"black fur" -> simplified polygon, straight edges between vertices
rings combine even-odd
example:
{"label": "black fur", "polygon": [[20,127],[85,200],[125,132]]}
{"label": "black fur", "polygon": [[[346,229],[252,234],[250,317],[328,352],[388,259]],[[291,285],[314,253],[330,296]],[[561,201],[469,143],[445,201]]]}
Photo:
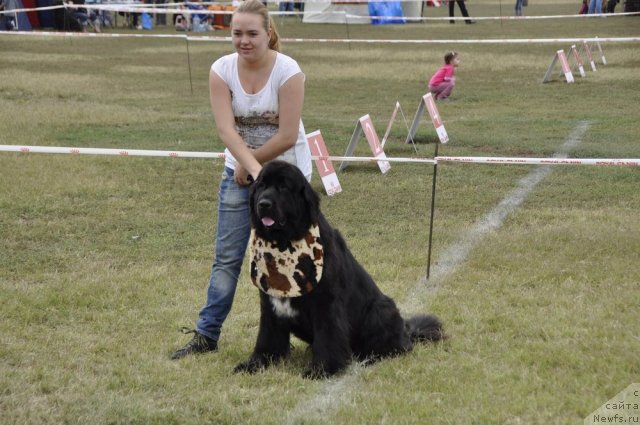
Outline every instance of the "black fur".
{"label": "black fur", "polygon": [[[404,320],[392,299],[382,293],[369,275],[353,256],[339,232],[330,226],[320,211],[319,196],[296,167],[281,161],[273,161],[265,165],[252,187],[250,201],[252,225],[258,237],[281,243],[302,238],[312,224],[318,223],[324,250],[324,271],[317,288],[303,296],[276,300],[288,302],[295,313],[295,318],[277,314],[270,296],[260,291],[261,317],[256,345],[250,357],[235,368],[236,372],[246,371],[252,373],[287,356],[290,349],[290,334],[294,335],[311,345],[312,361],[304,376],[313,378],[331,376],[343,370],[353,358],[368,362],[410,351],[415,341],[437,341],[444,337],[441,324],[435,316],[421,315]],[[263,224],[263,217],[270,217],[274,223],[268,227]]]}

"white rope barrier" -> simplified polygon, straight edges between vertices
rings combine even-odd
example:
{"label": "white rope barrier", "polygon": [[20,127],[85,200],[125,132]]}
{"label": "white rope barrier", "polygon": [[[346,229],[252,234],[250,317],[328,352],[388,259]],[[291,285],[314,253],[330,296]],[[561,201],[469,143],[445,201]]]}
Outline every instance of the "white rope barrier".
{"label": "white rope barrier", "polygon": [[[147,157],[193,158],[216,159],[224,159],[226,154],[218,152],[173,151],[155,150],[121,149],[99,148],[71,147],[26,146],[16,145],[0,145],[0,152],[38,153],[53,154],[92,155],[102,155],[128,157],[138,156]],[[376,157],[356,157],[336,156],[324,157],[312,156],[312,159],[329,159],[337,161],[363,162],[376,161],[381,160]],[[436,160],[428,158],[386,158],[391,162],[406,162],[435,164]]]}
{"label": "white rope barrier", "polygon": [[210,152],[178,151],[150,150],[126,149],[95,148],[77,147],[59,147],[37,146],[0,145],[0,151],[7,152],[36,153],[56,154],[91,155],[130,156],[190,158],[224,159],[224,153]]}
{"label": "white rope barrier", "polygon": [[[369,43],[406,44],[539,44],[573,43],[590,42],[640,42],[640,37],[595,37],[573,38],[509,39],[337,39],[315,38],[282,38],[283,42],[292,43]],[[223,36],[196,36],[184,34],[157,34],[135,33],[105,33],[41,31],[36,32],[24,31],[11,31],[9,32],[0,32],[0,35],[55,37],[121,38],[164,38],[185,39],[192,41],[231,42],[231,37]]]}
{"label": "white rope barrier", "polygon": [[[233,10],[189,9],[187,3],[181,2],[168,5],[129,4],[84,4],[80,5],[68,4],[31,8],[24,8],[0,11],[0,15],[4,14],[17,16],[17,13],[22,13],[61,9],[76,9],[81,8],[97,11],[102,10],[120,14],[131,13],[147,13],[153,15],[161,14],[186,16],[190,21],[193,15],[233,15]],[[399,20],[403,23],[434,21],[468,20],[468,17],[430,17],[416,16],[412,17],[359,14],[350,14],[343,10],[341,11],[324,11],[323,14],[334,14],[342,16],[347,25],[349,20],[361,22],[367,20],[374,22]],[[605,17],[619,17],[640,15],[640,12],[622,12],[618,13],[579,14],[563,15],[538,15],[516,16],[474,16],[473,19],[478,21],[507,20],[571,19],[576,18],[583,19]],[[284,41],[304,42],[374,42],[373,40],[343,40],[321,39],[296,39]],[[314,14],[315,12],[270,11],[270,15],[279,17],[290,16],[304,16],[308,13]],[[451,40],[434,41],[414,40],[408,40],[407,43],[450,43]],[[396,40],[375,40],[382,43],[400,42]],[[211,41],[227,41],[228,39],[217,37]],[[212,3],[202,3],[203,7]],[[8,33],[0,30],[0,35]],[[572,39],[565,42],[574,42]],[[384,0],[371,0],[375,2]]]}
{"label": "white rope barrier", "polygon": [[[561,15],[540,15],[518,16],[474,16],[471,18],[475,21],[506,20],[513,20],[517,21],[522,20],[561,19],[574,19],[572,18],[585,19],[602,17],[627,16],[639,15],[640,12],[623,12],[612,14],[603,13],[597,14],[583,14]],[[345,18],[350,19],[362,19],[364,18],[380,20],[403,20],[407,22],[438,21],[446,21],[455,20],[460,21],[465,20],[469,20],[470,17],[451,17],[447,16],[441,17],[416,17],[394,16],[378,16],[366,15],[346,14],[343,12],[323,12],[333,14],[344,14]],[[297,14],[294,12],[280,12],[281,14],[285,13],[290,14]]]}
{"label": "white rope barrier", "polygon": [[530,158],[508,157],[463,157],[439,156],[435,158],[439,162],[455,162],[485,164],[503,164],[526,165],[587,165],[610,166],[640,166],[640,159],[606,159],[584,158]]}
{"label": "white rope barrier", "polygon": [[[355,162],[371,162],[380,161],[406,163],[418,163],[435,164],[439,162],[449,162],[487,164],[536,165],[585,165],[608,166],[640,166],[640,158],[624,159],[596,158],[531,158],[509,157],[478,157],[438,156],[434,158],[380,157],[317,156],[312,156],[312,159]],[[224,159],[224,153],[216,152],[178,151],[99,148],[69,147],[28,146],[16,145],[0,145],[0,152],[60,154],[83,155],[105,155],[127,157],[139,156],[150,157]]]}
{"label": "white rope barrier", "polygon": [[[377,43],[400,44],[532,44],[581,43],[582,41],[593,42],[636,42],[640,41],[640,37],[588,37],[586,38],[572,38],[512,39],[302,39],[298,38],[292,39],[282,39],[286,42],[306,42],[329,43]],[[191,36],[190,39],[195,39]]]}
{"label": "white rope barrier", "polygon": [[[23,8],[0,11],[0,15],[62,9],[75,9],[80,8],[96,10],[105,10],[113,12],[132,13],[169,14],[207,14],[211,15],[220,14],[232,14],[234,11],[224,10],[196,9],[188,9],[185,2],[167,5],[135,4],[83,4],[79,5],[71,4],[30,8]],[[565,15],[538,15],[516,16],[474,16],[473,20],[528,20],[551,19],[584,19],[604,17],[618,17],[639,15],[640,12],[620,12],[616,13],[573,14]],[[348,19],[357,19],[396,20],[401,19],[410,22],[449,20],[467,20],[469,17],[415,17],[349,14],[344,11],[324,11],[325,14],[335,14],[343,16]],[[314,12],[269,11],[272,16],[302,16],[306,13],[316,13]],[[205,6],[210,3],[201,3]],[[385,0],[372,0],[376,2]]]}

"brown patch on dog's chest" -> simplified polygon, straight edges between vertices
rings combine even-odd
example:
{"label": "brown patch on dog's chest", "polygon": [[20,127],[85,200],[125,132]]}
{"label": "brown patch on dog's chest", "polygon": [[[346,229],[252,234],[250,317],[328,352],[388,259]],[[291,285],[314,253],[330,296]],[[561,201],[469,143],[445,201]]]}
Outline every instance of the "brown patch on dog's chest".
{"label": "brown patch on dog's chest", "polygon": [[291,285],[287,277],[279,271],[286,266],[286,260],[276,260],[274,256],[269,252],[265,252],[264,257],[267,273],[263,273],[259,280],[262,291],[267,292],[270,287],[283,292],[287,292],[291,290]]}

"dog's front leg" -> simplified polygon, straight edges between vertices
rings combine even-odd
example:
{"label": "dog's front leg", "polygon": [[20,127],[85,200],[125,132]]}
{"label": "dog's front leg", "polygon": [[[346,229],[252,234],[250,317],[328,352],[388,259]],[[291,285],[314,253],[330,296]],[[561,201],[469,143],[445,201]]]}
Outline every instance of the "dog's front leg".
{"label": "dog's front leg", "polygon": [[351,360],[352,353],[350,348],[349,339],[349,331],[346,325],[346,321],[339,312],[329,310],[315,315],[313,342],[311,347],[312,351],[312,362],[309,368],[305,371],[303,377],[308,378],[315,379],[327,377],[334,375],[345,369]]}
{"label": "dog's front leg", "polygon": [[253,352],[247,360],[237,365],[234,369],[235,373],[241,372],[254,373],[288,356],[290,349],[290,328],[287,322],[277,317],[274,313],[267,295],[261,293],[261,314],[258,334],[256,344]]}

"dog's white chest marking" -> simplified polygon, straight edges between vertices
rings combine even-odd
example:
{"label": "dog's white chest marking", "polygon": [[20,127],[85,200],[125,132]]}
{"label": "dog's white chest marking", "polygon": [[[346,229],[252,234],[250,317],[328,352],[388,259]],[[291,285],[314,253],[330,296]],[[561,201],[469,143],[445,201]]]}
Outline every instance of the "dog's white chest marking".
{"label": "dog's white chest marking", "polygon": [[274,312],[278,317],[285,318],[294,318],[297,316],[298,312],[292,307],[289,299],[285,298],[270,297],[270,300],[273,307]]}

